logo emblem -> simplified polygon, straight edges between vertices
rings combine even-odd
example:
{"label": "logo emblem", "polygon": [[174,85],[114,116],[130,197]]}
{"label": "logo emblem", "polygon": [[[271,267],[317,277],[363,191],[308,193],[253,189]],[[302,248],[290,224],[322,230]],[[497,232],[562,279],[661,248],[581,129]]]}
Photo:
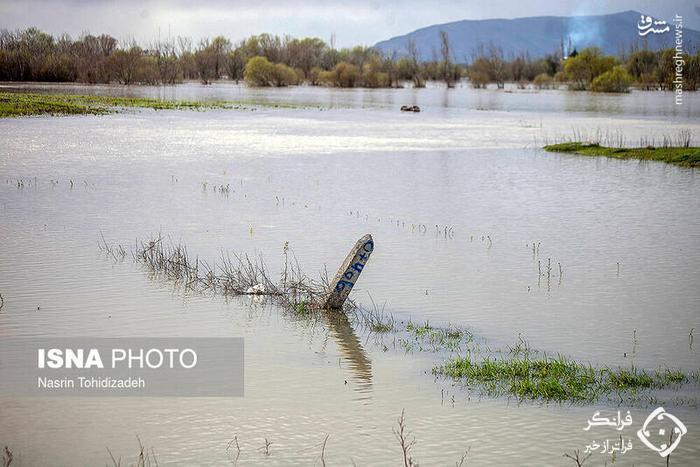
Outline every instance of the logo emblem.
{"label": "logo emblem", "polygon": [[[665,411],[664,407],[659,407],[649,414],[642,427],[637,433],[640,440],[650,449],[659,453],[660,457],[665,457],[671,454],[679,444],[682,438],[687,432],[686,426],[675,416]],[[666,443],[662,443],[657,447],[650,439],[651,435],[650,426],[654,421],[663,421],[668,420],[674,424],[669,440],[670,445]],[[667,431],[663,428],[658,428],[658,434],[663,437]]]}

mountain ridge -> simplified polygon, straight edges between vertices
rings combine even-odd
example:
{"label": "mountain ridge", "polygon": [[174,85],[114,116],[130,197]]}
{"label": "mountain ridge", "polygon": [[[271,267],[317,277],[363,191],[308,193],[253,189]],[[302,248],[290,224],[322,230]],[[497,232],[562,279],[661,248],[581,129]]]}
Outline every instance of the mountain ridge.
{"label": "mountain ridge", "polygon": [[[452,59],[458,62],[469,62],[480,47],[487,48],[494,46],[501,49],[505,57],[512,57],[523,54],[538,57],[564,49],[564,55],[573,50],[593,46],[600,47],[607,55],[618,55],[633,48],[645,48],[657,50],[674,46],[674,23],[666,19],[671,31],[661,34],[648,34],[644,37],[639,36],[637,26],[643,14],[633,10],[603,15],[567,16],[540,16],[508,19],[504,18],[493,18],[478,20],[468,19],[422,27],[406,34],[375,43],[374,48],[389,55],[406,56],[408,39],[415,40],[421,61],[430,60],[440,55],[439,32],[443,30],[448,33],[452,52]],[[683,27],[684,49],[692,53],[700,43],[700,31]]]}

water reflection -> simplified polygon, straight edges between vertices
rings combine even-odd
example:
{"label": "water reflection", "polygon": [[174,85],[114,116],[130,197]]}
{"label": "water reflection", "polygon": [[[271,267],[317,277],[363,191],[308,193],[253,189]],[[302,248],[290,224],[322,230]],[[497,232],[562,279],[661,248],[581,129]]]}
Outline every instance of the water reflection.
{"label": "water reflection", "polygon": [[331,334],[335,339],[340,352],[348,363],[348,366],[351,371],[351,381],[356,384],[352,387],[360,393],[367,394],[367,400],[372,388],[372,366],[371,361],[367,356],[363,347],[350,323],[346,314],[334,311],[328,310],[323,312],[323,317],[324,321],[328,326]]}

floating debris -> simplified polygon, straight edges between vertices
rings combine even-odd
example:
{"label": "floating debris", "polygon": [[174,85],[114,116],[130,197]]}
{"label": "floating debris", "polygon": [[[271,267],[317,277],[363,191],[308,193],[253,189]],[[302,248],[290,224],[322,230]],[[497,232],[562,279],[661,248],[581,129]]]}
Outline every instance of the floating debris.
{"label": "floating debris", "polygon": [[403,112],[415,112],[417,113],[421,111],[420,107],[416,105],[409,106],[405,105],[403,106],[401,106],[400,110]]}

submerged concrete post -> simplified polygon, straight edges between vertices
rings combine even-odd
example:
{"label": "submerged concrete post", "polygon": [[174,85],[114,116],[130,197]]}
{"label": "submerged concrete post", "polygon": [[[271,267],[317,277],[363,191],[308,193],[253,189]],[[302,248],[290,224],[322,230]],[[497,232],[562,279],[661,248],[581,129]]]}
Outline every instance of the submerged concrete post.
{"label": "submerged concrete post", "polygon": [[347,256],[330,285],[328,293],[321,306],[326,309],[342,309],[343,305],[367,262],[374,248],[374,243],[370,234],[366,234],[360,239],[356,243]]}

